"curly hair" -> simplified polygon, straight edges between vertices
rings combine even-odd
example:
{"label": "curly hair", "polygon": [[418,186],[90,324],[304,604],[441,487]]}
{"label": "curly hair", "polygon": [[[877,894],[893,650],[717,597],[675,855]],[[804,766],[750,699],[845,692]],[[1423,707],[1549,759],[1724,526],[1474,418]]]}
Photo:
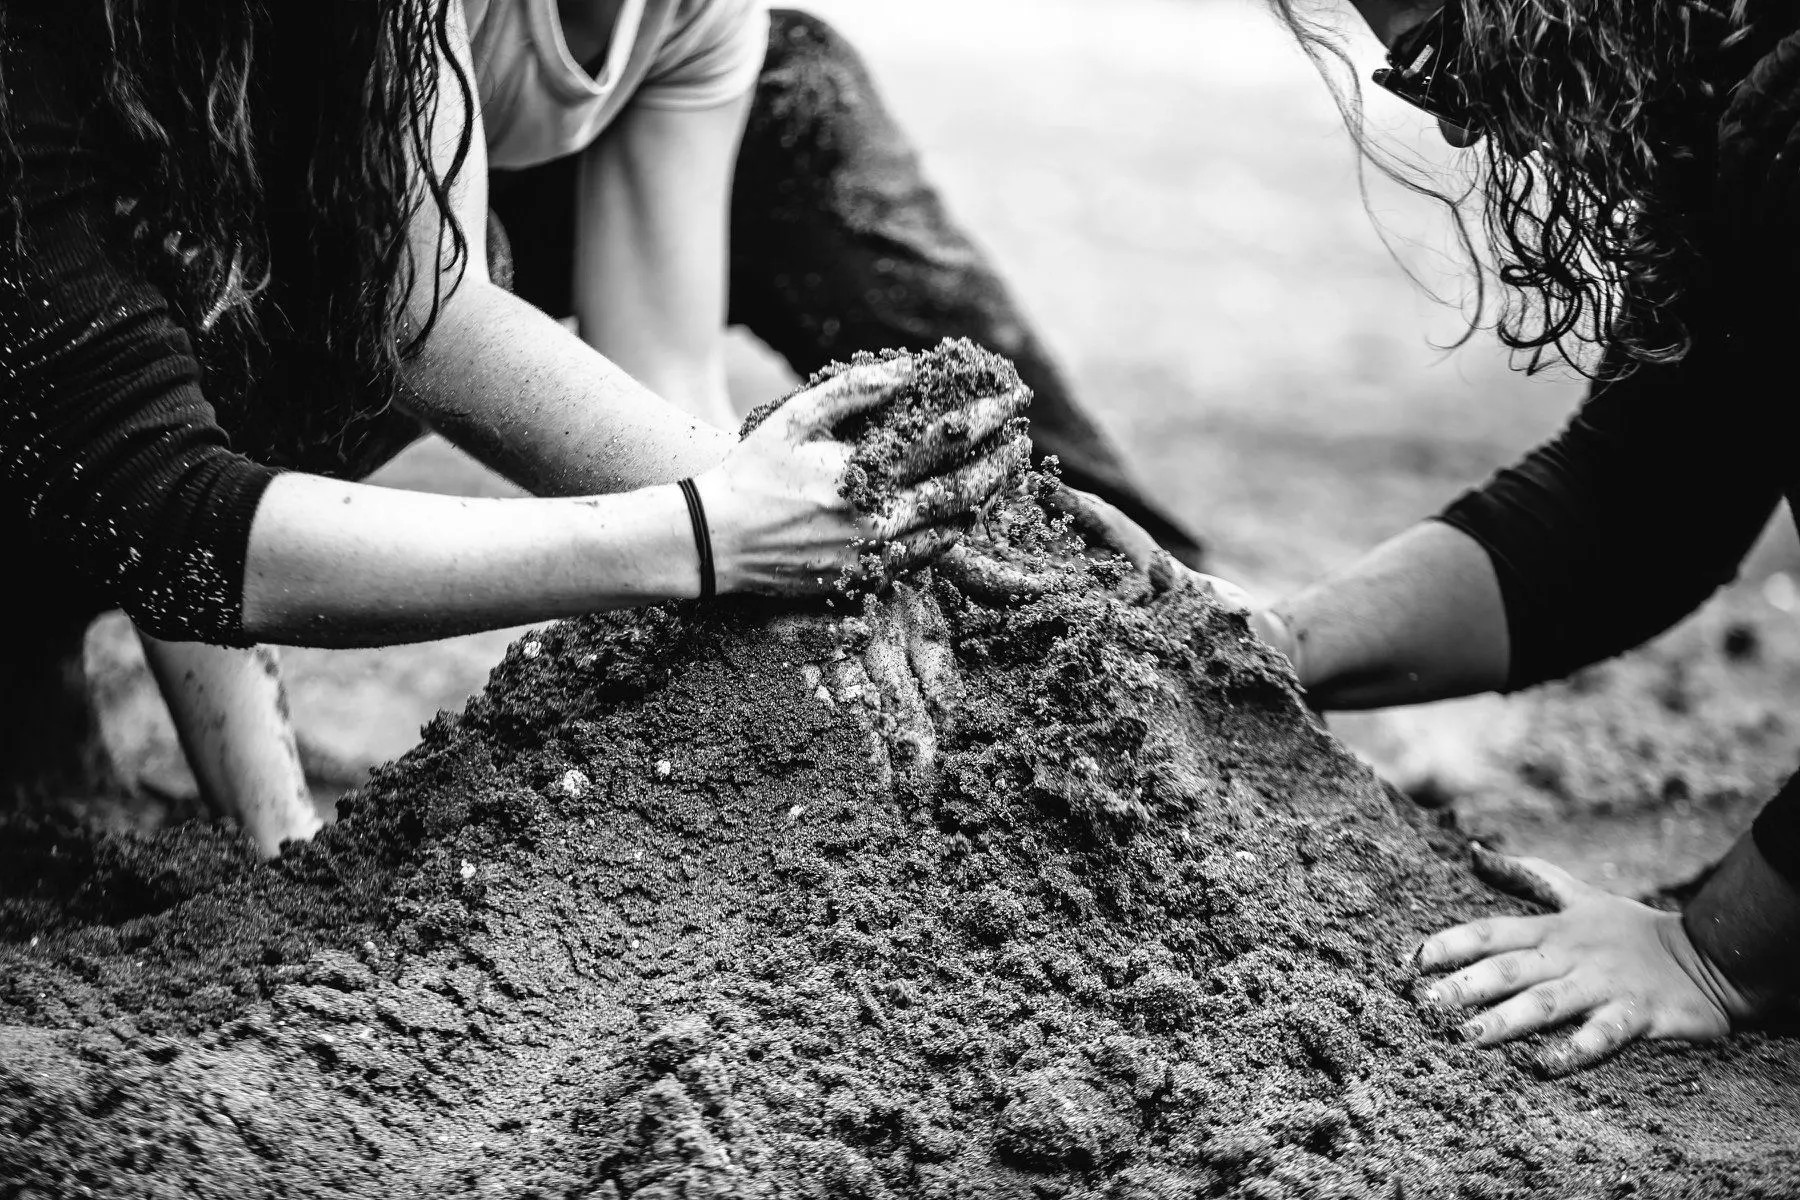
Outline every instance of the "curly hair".
{"label": "curly hair", "polygon": [[[1699,0],[1461,0],[1464,34],[1456,69],[1483,110],[1485,138],[1463,156],[1470,173],[1467,192],[1452,195],[1372,145],[1362,125],[1360,87],[1336,81],[1332,67],[1351,65],[1342,47],[1298,11],[1295,0],[1270,0],[1327,80],[1359,148],[1384,174],[1447,205],[1475,269],[1475,299],[1467,336],[1487,324],[1536,371],[1553,354],[1585,374],[1595,374],[1592,350],[1601,349],[1607,374],[1625,374],[1638,364],[1678,361],[1692,346],[1693,332],[1680,302],[1707,278],[1706,242],[1718,120],[1729,84],[1729,67],[1751,34],[1746,0],[1734,0],[1730,10],[1705,7]],[[1478,234],[1466,225],[1461,203],[1472,196],[1479,201]],[[1488,287],[1489,271],[1502,287]]]}
{"label": "curly hair", "polygon": [[[404,359],[416,353],[437,322],[448,276],[465,270],[470,246],[450,206],[450,192],[471,149],[474,103],[472,84],[451,54],[451,0],[322,0],[297,17],[278,14],[289,6],[254,0],[185,4],[159,0],[98,0],[64,18],[76,39],[102,57],[96,113],[109,130],[121,236],[134,248],[196,338],[209,373],[223,377],[219,392],[253,389],[259,354],[272,342],[303,349],[317,403],[295,419],[316,437],[341,437],[372,391],[391,401]],[[446,168],[433,162],[430,123],[440,101],[439,62],[449,63],[464,118],[462,135]],[[426,204],[438,213],[438,262],[416,264],[406,233]],[[418,328],[403,328],[403,305],[424,272],[431,281],[431,308]],[[12,145],[11,116],[0,99],[0,152]]]}

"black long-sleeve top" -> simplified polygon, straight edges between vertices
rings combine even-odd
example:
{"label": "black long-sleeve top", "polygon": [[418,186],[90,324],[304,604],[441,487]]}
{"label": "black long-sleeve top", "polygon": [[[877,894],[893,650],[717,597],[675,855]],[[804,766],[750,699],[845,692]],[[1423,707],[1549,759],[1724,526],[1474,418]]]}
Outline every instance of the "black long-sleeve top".
{"label": "black long-sleeve top", "polygon": [[16,212],[0,211],[0,504],[0,530],[27,558],[64,568],[126,608],[142,629],[162,638],[240,642],[244,556],[251,519],[273,472],[233,452],[203,392],[198,357],[164,294],[136,268],[111,231],[123,183],[112,176],[104,138],[72,91],[91,71],[72,72],[49,40],[10,36],[0,61],[14,118],[19,200]]}
{"label": "black long-sleeve top", "polygon": [[[1679,364],[1644,367],[1620,381],[1598,384],[1562,432],[1451,505],[1438,518],[1472,537],[1486,549],[1502,590],[1511,644],[1510,688],[1523,688],[1630,649],[1682,620],[1734,574],[1782,497],[1800,511],[1800,399],[1787,369],[1789,343],[1800,334],[1800,309],[1789,297],[1800,261],[1800,164],[1787,149],[1800,134],[1800,35],[1792,35],[1759,61],[1730,99],[1720,130],[1719,244],[1714,300],[1692,307],[1693,350]],[[1759,815],[1752,832],[1765,859],[1800,888],[1800,775],[1796,775]]]}
{"label": "black long-sleeve top", "polygon": [[[23,576],[90,609],[122,606],[141,629],[159,638],[241,645],[244,565],[252,520],[265,490],[281,468],[342,476],[363,475],[417,434],[416,423],[387,405],[385,395],[350,395],[338,427],[319,429],[320,392],[343,378],[320,368],[323,352],[270,338],[246,384],[211,377],[198,341],[123,235],[118,217],[120,199],[132,193],[112,131],[97,106],[105,53],[77,36],[75,23],[36,19],[26,7],[8,14],[0,61],[14,133],[13,146],[0,146],[0,180],[16,188],[17,205],[0,204],[0,553]],[[277,203],[273,219],[305,219]]]}

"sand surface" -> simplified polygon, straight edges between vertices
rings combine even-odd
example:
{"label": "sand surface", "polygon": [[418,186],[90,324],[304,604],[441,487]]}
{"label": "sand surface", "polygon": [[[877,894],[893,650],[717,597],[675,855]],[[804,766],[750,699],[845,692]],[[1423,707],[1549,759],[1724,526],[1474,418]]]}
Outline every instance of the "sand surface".
{"label": "sand surface", "polygon": [[1539,1079],[1527,1045],[1498,1053],[1465,1048],[1414,1002],[1404,952],[1444,921],[1523,906],[1498,899],[1469,873],[1462,839],[1395,792],[1326,732],[1240,617],[1193,591],[1151,597],[1139,576],[1071,553],[1024,504],[999,520],[1009,565],[1050,588],[1001,598],[942,568],[856,610],[776,614],[748,603],[569,622],[516,643],[480,697],[347,802],[337,825],[268,868],[196,825],[143,841],[13,825],[0,843],[0,1195],[158,1196],[1027,1197],[1787,1197],[1799,1192],[1800,1041],[1745,1034],[1713,1048],[1643,1048],[1573,1080]]}

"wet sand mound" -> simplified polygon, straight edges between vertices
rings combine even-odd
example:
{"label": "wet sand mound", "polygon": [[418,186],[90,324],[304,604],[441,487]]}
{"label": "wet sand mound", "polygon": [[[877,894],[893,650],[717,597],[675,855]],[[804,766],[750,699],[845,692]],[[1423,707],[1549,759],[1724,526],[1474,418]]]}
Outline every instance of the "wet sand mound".
{"label": "wet sand mound", "polygon": [[1091,562],[1023,498],[992,520],[1008,566],[984,572],[953,561],[854,611],[781,612],[746,602],[571,621],[515,645],[483,694],[344,803],[341,823],[265,868],[225,836],[195,828],[135,841],[23,823],[0,830],[0,1195],[727,1197],[1439,1197],[1792,1196],[1800,1193],[1800,1045],[1747,1035],[1719,1047],[1640,1049],[1585,1077],[1539,1080],[1524,1051],[1471,1051],[1415,1007],[1399,957],[1432,928],[1482,911],[1523,911],[1473,880],[1455,834],[1429,823],[1328,736],[1242,620],[1195,591],[1152,596],[1117,564]]}

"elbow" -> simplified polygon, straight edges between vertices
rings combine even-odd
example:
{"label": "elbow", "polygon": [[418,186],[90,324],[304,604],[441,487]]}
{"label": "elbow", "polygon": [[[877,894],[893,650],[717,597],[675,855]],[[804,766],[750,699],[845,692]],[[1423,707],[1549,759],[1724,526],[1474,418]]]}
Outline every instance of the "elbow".
{"label": "elbow", "polygon": [[[484,227],[473,231],[465,220],[444,223],[433,245],[414,244],[410,250],[415,264],[431,263],[435,270],[419,270],[401,308],[402,321],[399,334],[402,345],[416,342],[420,353],[430,344],[430,334],[450,322],[454,315],[492,303],[494,295],[510,291],[512,276],[510,245],[490,209]],[[459,251],[445,245],[447,233],[453,245],[460,241]]]}

